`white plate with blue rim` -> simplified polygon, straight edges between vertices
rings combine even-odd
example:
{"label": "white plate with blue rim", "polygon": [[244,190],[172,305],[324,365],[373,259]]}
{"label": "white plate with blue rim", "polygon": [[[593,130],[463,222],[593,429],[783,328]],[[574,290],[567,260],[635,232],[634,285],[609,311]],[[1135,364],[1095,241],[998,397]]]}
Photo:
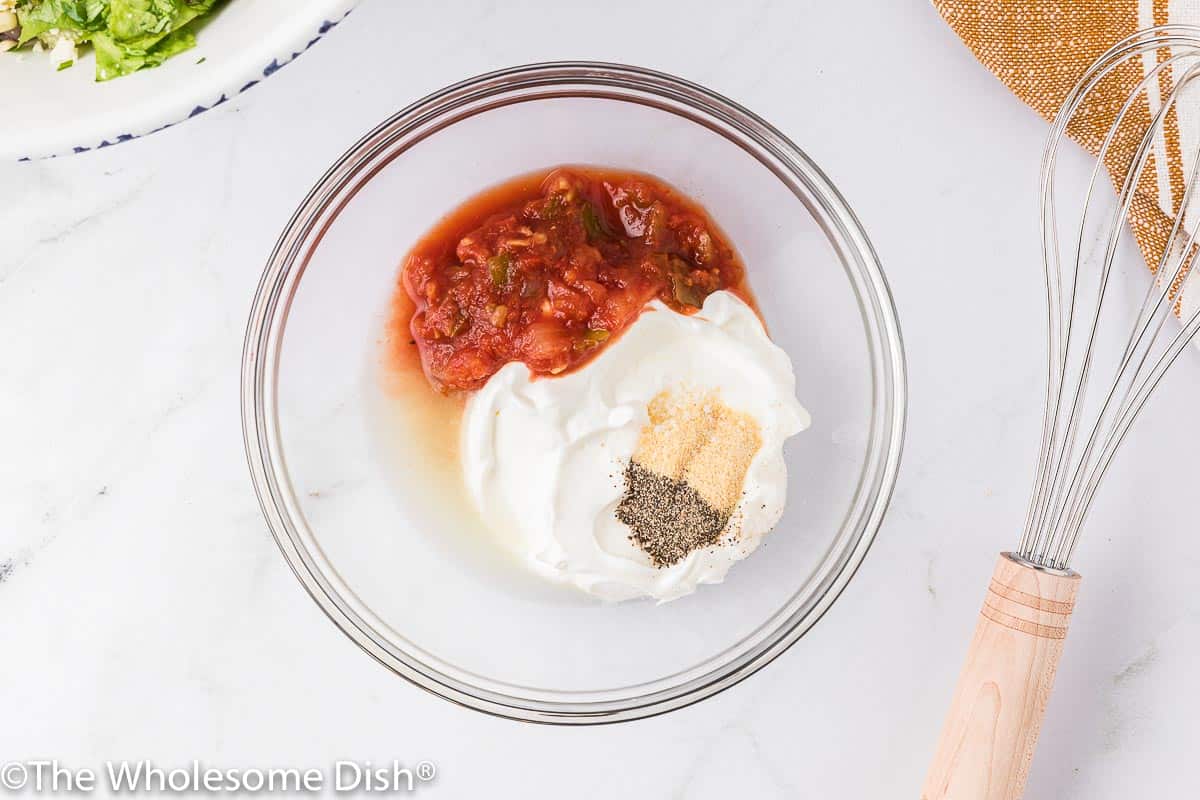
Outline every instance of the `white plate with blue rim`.
{"label": "white plate with blue rim", "polygon": [[173,57],[160,66],[103,82],[96,82],[94,55],[84,48],[72,67],[57,72],[47,54],[27,50],[0,53],[0,78],[7,121],[0,126],[0,161],[25,160],[79,153],[124,142],[182,122],[224,102],[264,80],[320,40],[350,11],[356,0],[228,0],[196,29],[196,47]]}

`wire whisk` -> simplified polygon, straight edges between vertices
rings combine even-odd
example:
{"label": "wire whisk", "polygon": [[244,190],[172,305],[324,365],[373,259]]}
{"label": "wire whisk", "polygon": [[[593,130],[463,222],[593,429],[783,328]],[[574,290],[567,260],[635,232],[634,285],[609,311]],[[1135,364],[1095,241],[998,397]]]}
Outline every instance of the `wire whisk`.
{"label": "wire whisk", "polygon": [[[1040,195],[1049,338],[1045,412],[1033,491],[1022,535],[1016,553],[1002,553],[996,565],[964,667],[922,793],[923,800],[975,799],[1014,800],[1022,795],[1081,579],[1069,566],[1097,489],[1137,416],[1166,373],[1200,330],[1200,275],[1192,279],[1198,253],[1200,147],[1184,153],[1178,118],[1200,106],[1193,82],[1200,73],[1200,27],[1169,25],[1144,30],[1116,44],[1090,67],[1069,94],[1053,122],[1041,164]],[[1135,314],[1112,287],[1127,221],[1138,229],[1142,257],[1153,265],[1153,277]],[[1067,134],[1088,144],[1098,155],[1076,216],[1058,218],[1058,175],[1069,170],[1070,157],[1060,159]],[[1114,85],[1129,87],[1118,104],[1105,101]],[[1100,183],[1106,174],[1117,189],[1115,195]]]}
{"label": "wire whisk", "polygon": [[[1100,482],[1131,425],[1166,372],[1200,329],[1200,307],[1183,317],[1180,294],[1194,268],[1198,225],[1189,213],[1200,167],[1200,147],[1192,155],[1182,195],[1150,284],[1107,385],[1107,392],[1094,419],[1085,418],[1087,393],[1097,366],[1097,340],[1119,243],[1139,188],[1147,181],[1147,164],[1165,170],[1159,145],[1166,137],[1165,122],[1174,114],[1200,70],[1200,28],[1172,24],[1145,30],[1119,43],[1097,61],[1069,95],[1054,122],[1042,162],[1041,206],[1049,322],[1048,376],[1044,423],[1033,495],[1017,554],[1031,563],[1065,570],[1078,543],[1080,531]],[[1059,152],[1071,122],[1097,87],[1123,65],[1150,55],[1156,60],[1123,103],[1104,139],[1086,191],[1076,235],[1064,254],[1059,243],[1055,179]],[[1109,193],[1099,185],[1104,168],[1122,160],[1113,156],[1119,137],[1138,127],[1138,114],[1153,114],[1139,135],[1111,210],[1096,209],[1096,198]],[[1086,273],[1093,261],[1084,250],[1093,222],[1102,225],[1103,256],[1091,282]],[[1153,103],[1166,74],[1172,76],[1170,92]],[[1167,322],[1178,315],[1182,325]]]}

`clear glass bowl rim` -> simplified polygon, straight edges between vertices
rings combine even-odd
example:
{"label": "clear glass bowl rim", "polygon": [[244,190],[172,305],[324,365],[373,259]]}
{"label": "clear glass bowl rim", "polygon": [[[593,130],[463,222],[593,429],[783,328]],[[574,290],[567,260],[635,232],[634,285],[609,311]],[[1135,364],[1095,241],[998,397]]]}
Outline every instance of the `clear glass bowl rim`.
{"label": "clear glass bowl rim", "polygon": [[[892,494],[903,448],[907,409],[907,382],[903,342],[894,303],[878,258],[859,221],[835,187],[807,155],[772,125],[738,104],[699,85],[665,73],[616,63],[570,61],[533,64],[499,70],[462,81],[418,100],[376,126],[334,162],[301,203],[277,241],[256,292],[247,327],[242,360],[241,403],[244,443],[253,484],[271,533],[296,576],[324,613],[369,655],[414,684],[448,700],[491,715],[531,722],[562,724],[598,724],[634,720],[685,707],[733,686],[769,663],[802,637],[832,605],[859,567],[878,531]],[[868,463],[854,500],[858,511],[846,520],[853,529],[852,543],[823,578],[823,587],[801,603],[795,597],[771,619],[784,619],[753,647],[703,673],[669,686],[643,685],[648,690],[622,696],[581,697],[579,692],[531,691],[526,695],[480,686],[441,671],[371,635],[370,624],[346,601],[347,587],[337,588],[318,570],[305,545],[306,528],[291,490],[279,438],[275,404],[280,346],[290,304],[310,256],[337,215],[371,177],[418,142],[453,123],[493,108],[539,99],[564,97],[604,98],[652,106],[700,124],[738,145],[786,184],[820,224],[855,286],[869,340],[875,398]]]}

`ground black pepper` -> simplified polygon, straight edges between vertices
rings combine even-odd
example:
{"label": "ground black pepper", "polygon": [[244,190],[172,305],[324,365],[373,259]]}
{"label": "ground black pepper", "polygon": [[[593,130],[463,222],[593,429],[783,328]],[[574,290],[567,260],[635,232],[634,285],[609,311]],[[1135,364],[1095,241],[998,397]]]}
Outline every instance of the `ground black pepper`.
{"label": "ground black pepper", "polygon": [[680,561],[693,551],[716,544],[729,521],[731,513],[713,509],[694,488],[684,481],[660,475],[631,460],[624,472],[625,491],[616,513],[617,518],[631,529],[631,539],[649,555],[656,567],[668,567]]}

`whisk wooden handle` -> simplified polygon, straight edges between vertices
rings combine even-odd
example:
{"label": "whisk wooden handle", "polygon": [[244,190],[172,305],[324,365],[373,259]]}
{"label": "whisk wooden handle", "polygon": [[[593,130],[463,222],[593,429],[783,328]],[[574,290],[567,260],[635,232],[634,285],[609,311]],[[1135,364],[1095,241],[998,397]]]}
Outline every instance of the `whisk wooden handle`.
{"label": "whisk wooden handle", "polygon": [[1017,560],[1005,552],[998,560],[960,678],[921,795],[922,800],[1016,800],[1022,796],[1047,701],[1049,697],[1080,580],[1079,574],[1044,571]]}

